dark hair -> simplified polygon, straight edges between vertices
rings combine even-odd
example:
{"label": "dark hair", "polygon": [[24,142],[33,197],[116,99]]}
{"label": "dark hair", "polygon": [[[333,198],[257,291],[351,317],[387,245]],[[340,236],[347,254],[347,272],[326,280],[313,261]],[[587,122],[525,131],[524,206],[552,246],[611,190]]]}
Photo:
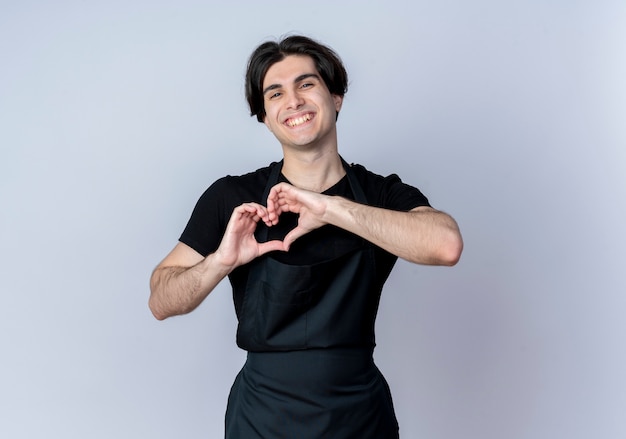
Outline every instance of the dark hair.
{"label": "dark hair", "polygon": [[289,55],[305,55],[312,58],[318,71],[331,94],[343,97],[347,91],[348,85],[347,73],[339,56],[331,49],[307,37],[295,35],[284,38],[277,42],[268,41],[260,45],[252,54],[248,62],[246,74],[246,96],[252,116],[256,116],[259,122],[263,122],[265,115],[263,92],[262,88],[265,75],[272,65],[282,60]]}

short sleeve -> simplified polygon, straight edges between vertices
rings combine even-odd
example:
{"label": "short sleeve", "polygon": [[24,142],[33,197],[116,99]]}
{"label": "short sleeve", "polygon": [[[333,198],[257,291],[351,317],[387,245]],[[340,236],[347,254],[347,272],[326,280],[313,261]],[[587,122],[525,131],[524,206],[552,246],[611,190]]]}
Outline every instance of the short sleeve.
{"label": "short sleeve", "polygon": [[190,218],[179,239],[179,241],[189,246],[204,256],[214,252],[218,247],[224,232],[227,222],[227,207],[225,204],[225,198],[228,188],[226,178],[222,178],[211,185],[201,196],[197,202],[193,210]]}
{"label": "short sleeve", "polygon": [[385,189],[383,192],[384,202],[382,206],[393,210],[406,211],[422,206],[430,206],[428,199],[420,190],[415,187],[405,183],[401,180],[399,176],[395,174],[392,174],[384,178],[385,183],[384,184]]}
{"label": "short sleeve", "polygon": [[400,211],[408,211],[420,206],[430,206],[429,201],[425,195],[418,189],[411,185],[404,183],[397,174],[391,174],[387,176],[382,176],[368,170],[361,165],[353,164],[352,167],[367,196],[369,204],[378,207]]}

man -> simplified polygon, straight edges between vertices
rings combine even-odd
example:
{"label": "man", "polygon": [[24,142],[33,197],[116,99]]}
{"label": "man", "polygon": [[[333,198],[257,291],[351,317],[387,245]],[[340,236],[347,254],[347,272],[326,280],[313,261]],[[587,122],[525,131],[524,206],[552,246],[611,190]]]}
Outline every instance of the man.
{"label": "man", "polygon": [[230,439],[281,438],[349,438],[374,439],[398,437],[398,429],[388,385],[373,362],[374,326],[381,290],[397,258],[428,265],[455,265],[464,246],[456,223],[450,216],[432,208],[419,190],[403,183],[396,175],[381,177],[358,165],[348,165],[338,154],[336,123],[347,87],[347,74],[339,58],[332,50],[306,37],[292,36],[277,42],[267,42],[258,47],[250,57],[246,78],[246,96],[253,114],[270,129],[282,146],[283,160],[245,175],[218,179],[200,198],[178,244],[155,269],[151,278],[150,308],[158,320],[194,310],[226,275],[232,284],[236,314],[238,318],[237,344],[248,352],[247,361],[232,387],[226,414],[226,437]]}

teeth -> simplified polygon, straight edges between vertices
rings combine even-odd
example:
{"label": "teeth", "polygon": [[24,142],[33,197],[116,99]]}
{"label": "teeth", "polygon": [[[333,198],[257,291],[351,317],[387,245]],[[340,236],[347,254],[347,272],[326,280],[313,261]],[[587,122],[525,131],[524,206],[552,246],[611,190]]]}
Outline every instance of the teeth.
{"label": "teeth", "polygon": [[290,119],[286,122],[290,127],[294,127],[304,123],[312,119],[310,114],[306,114],[306,115],[294,119]]}

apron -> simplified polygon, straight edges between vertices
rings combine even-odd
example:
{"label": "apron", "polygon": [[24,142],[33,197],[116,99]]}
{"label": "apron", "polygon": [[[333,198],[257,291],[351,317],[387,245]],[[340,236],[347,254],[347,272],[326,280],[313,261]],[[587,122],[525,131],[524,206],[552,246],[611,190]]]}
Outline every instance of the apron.
{"label": "apron", "polygon": [[[398,427],[387,382],[373,362],[374,326],[382,286],[376,283],[373,246],[361,238],[351,234],[342,244],[340,252],[327,260],[310,265],[292,265],[276,260],[269,254],[252,261],[239,318],[236,343],[248,352],[247,360],[231,388],[226,415],[226,439],[349,439],[392,439],[398,437]],[[350,167],[342,160],[355,201],[366,204],[366,198]],[[263,199],[267,198],[269,191],[278,181],[282,163],[274,166],[270,174]],[[257,239],[267,241],[268,232],[266,228]]]}

